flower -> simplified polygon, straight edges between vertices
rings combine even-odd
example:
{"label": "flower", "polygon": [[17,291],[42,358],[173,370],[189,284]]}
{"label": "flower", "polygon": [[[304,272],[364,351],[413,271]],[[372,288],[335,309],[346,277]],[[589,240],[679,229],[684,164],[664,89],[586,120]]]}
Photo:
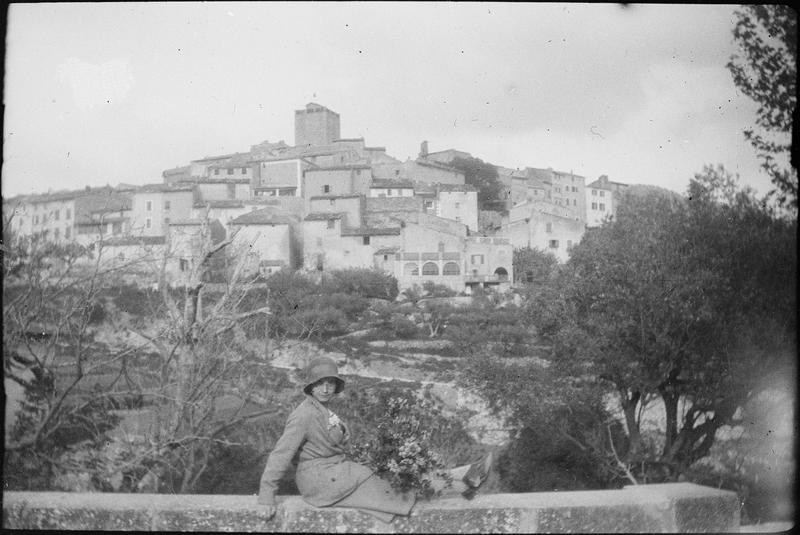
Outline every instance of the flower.
{"label": "flower", "polygon": [[328,426],[330,428],[332,428],[341,425],[341,421],[338,416],[334,413],[329,411]]}

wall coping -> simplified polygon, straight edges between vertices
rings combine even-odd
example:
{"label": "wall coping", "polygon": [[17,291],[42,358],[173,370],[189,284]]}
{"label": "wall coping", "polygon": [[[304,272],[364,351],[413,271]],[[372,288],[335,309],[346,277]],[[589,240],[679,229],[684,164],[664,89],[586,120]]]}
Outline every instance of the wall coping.
{"label": "wall coping", "polygon": [[307,504],[298,496],[278,497],[278,513],[269,521],[254,496],[36,492],[8,491],[3,493],[3,527],[7,529],[59,529],[153,531],[232,531],[402,533],[556,533],[605,532],[623,533],[642,532],[735,532],[739,530],[739,503],[735,493],[687,483],[629,486],[619,490],[577,491],[479,495],[469,501],[459,498],[442,498],[418,502],[409,517],[397,517],[390,523],[383,522],[363,511],[337,507],[317,508]]}

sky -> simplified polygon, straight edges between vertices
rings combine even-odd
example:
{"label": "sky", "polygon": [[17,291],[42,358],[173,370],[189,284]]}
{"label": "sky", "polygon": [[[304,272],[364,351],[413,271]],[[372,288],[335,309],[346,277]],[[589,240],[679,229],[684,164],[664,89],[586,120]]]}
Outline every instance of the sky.
{"label": "sky", "polygon": [[737,49],[732,37],[734,4],[628,4],[405,2],[125,3],[12,3],[8,13],[5,65],[2,191],[4,197],[89,186],[162,182],[161,171],[207,156],[249,151],[250,146],[264,141],[294,143],[294,111],[313,101],[340,113],[342,138],[364,137],[367,146],[380,146],[397,159],[415,158],[424,139],[431,152],[455,148],[494,164],[512,168],[551,168],[584,176],[588,184],[603,174],[617,182],[657,185],[681,193],[703,166],[720,164],[763,195],[771,187],[742,131],[755,123],[756,105],[736,89],[725,65]]}

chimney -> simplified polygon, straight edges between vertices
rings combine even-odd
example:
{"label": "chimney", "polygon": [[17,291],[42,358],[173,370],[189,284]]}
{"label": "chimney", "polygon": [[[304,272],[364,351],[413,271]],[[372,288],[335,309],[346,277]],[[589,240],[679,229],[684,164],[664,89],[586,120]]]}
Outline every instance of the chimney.
{"label": "chimney", "polygon": [[428,144],[427,140],[421,142],[419,157],[423,158],[427,157],[428,153]]}

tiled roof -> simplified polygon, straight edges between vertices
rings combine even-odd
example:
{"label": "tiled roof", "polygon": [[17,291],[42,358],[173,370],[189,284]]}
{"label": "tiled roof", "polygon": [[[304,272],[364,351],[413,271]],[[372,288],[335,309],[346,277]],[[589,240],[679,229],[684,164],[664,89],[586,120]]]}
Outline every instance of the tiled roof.
{"label": "tiled roof", "polygon": [[337,199],[352,198],[358,198],[362,196],[359,194],[344,194],[342,195],[325,195],[311,196],[309,200]]}
{"label": "tiled roof", "polygon": [[396,246],[392,247],[389,247],[381,248],[374,252],[373,255],[393,254],[400,250],[400,246]]}
{"label": "tiled roof", "polygon": [[250,184],[252,179],[246,178],[226,178],[222,177],[218,178],[208,177],[200,177],[194,178],[182,180],[177,183],[180,184],[196,184],[200,185],[207,184]]}
{"label": "tiled roof", "polygon": [[436,186],[440,191],[451,192],[466,192],[477,191],[477,188],[469,184],[439,184]]}
{"label": "tiled roof", "polygon": [[43,203],[59,201],[71,200],[86,196],[102,194],[108,194],[114,191],[110,186],[101,186],[103,187],[89,188],[89,187],[77,190],[63,190],[50,193],[27,195],[20,196],[20,201],[28,203]]}
{"label": "tiled roof", "polygon": [[207,206],[211,208],[221,209],[228,208],[240,208],[244,207],[244,202],[241,200],[233,200],[228,199],[224,200],[211,200],[199,202],[195,202],[193,206],[197,208],[203,208]]}
{"label": "tiled roof", "polygon": [[342,236],[370,236],[393,235],[400,235],[401,231],[401,228],[371,228],[361,227],[359,228],[343,229],[341,233]]}
{"label": "tiled roof", "polygon": [[243,214],[232,221],[232,225],[276,225],[274,224],[288,225],[292,223],[292,218],[282,214],[277,214],[272,210],[268,208],[264,208]]}
{"label": "tiled roof", "polygon": [[359,170],[364,169],[369,169],[372,167],[367,164],[344,164],[346,165],[328,166],[320,166],[316,168],[306,170],[305,173],[312,172],[320,171],[337,170],[351,170],[355,169]]}
{"label": "tiled roof", "polygon": [[224,160],[239,157],[249,157],[250,153],[241,153],[237,152],[223,155],[215,156],[208,156],[197,159],[191,161],[194,163],[207,162],[217,160]]}
{"label": "tiled roof", "polygon": [[171,219],[169,225],[172,226],[190,226],[201,225],[204,220],[200,218],[180,218],[176,219]]}
{"label": "tiled roof", "polygon": [[418,159],[414,161],[419,165],[450,171],[455,173],[459,173],[463,174],[463,172],[458,169],[438,162],[433,161],[429,161]]}
{"label": "tiled roof", "polygon": [[306,221],[323,221],[333,219],[340,219],[346,215],[346,213],[340,212],[333,213],[321,212],[313,212],[308,214],[305,218]]}
{"label": "tiled roof", "polygon": [[408,188],[413,189],[414,187],[413,181],[406,179],[373,179],[370,183],[370,188]]}
{"label": "tiled roof", "polygon": [[173,185],[161,183],[156,183],[152,184],[146,184],[141,186],[132,193],[168,193],[177,192],[194,191],[194,185],[186,183],[180,183]]}

